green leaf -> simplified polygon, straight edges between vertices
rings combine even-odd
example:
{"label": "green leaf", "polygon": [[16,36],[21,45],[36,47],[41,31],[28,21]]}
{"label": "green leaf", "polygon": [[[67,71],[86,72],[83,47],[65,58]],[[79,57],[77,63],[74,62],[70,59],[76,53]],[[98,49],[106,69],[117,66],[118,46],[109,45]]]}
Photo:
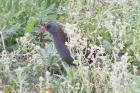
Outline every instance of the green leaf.
{"label": "green leaf", "polygon": [[111,36],[109,32],[105,32],[104,31],[103,36],[104,39],[109,41],[110,43],[111,41]]}
{"label": "green leaf", "polygon": [[55,7],[55,3],[51,5],[47,8],[48,13],[51,13],[52,11],[52,9],[53,11]]}
{"label": "green leaf", "polygon": [[36,19],[34,18],[30,18],[27,23],[27,25],[25,29],[26,34],[27,33],[30,33],[31,34],[33,30],[34,26],[36,22]]}
{"label": "green leaf", "polygon": [[74,80],[74,72],[71,68],[69,71],[69,76],[70,80]]}
{"label": "green leaf", "polygon": [[58,10],[54,7],[57,5],[54,4],[50,5],[47,9],[47,14],[48,20],[56,20],[57,16],[56,10]]}
{"label": "green leaf", "polygon": [[4,93],[12,93],[13,92],[12,89],[14,89],[10,86],[8,86],[4,88]]}
{"label": "green leaf", "polygon": [[57,16],[58,15],[48,15],[48,20],[56,20]]}

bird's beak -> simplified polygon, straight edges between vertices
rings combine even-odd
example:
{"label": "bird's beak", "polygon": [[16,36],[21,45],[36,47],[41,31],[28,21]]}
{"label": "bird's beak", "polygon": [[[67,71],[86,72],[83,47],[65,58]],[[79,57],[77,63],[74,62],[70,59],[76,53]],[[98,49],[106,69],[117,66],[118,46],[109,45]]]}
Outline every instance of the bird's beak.
{"label": "bird's beak", "polygon": [[46,32],[47,30],[45,27],[45,25],[41,25],[40,28],[40,30],[38,34],[39,35]]}
{"label": "bird's beak", "polygon": [[41,25],[40,28],[40,32],[44,33],[45,32],[48,30],[45,28],[45,25]]}

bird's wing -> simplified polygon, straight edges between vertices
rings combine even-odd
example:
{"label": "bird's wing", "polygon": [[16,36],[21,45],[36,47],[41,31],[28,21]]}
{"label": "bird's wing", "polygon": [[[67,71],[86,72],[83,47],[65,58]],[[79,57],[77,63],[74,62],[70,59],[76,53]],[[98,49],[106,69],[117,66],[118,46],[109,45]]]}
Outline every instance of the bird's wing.
{"label": "bird's wing", "polygon": [[60,35],[61,39],[64,43],[67,42],[68,42],[68,38],[66,33],[64,33],[64,32],[61,28],[60,31]]}
{"label": "bird's wing", "polygon": [[64,46],[62,50],[59,50],[59,53],[63,60],[67,62],[68,64],[72,64],[74,59],[71,57],[69,49],[65,46]]}

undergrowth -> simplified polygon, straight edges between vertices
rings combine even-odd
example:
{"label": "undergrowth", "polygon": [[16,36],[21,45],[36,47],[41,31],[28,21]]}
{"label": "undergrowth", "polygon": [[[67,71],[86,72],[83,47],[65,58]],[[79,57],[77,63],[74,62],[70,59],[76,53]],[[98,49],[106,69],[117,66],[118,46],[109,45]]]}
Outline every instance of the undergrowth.
{"label": "undergrowth", "polygon": [[[54,0],[50,1],[46,0],[6,0],[0,0],[0,19],[1,17],[0,26],[0,92],[2,91],[5,93],[139,93],[140,91],[140,69],[139,71],[140,65],[140,42],[140,0],[110,0],[65,0],[67,1],[59,0]],[[66,44],[71,51],[71,55],[75,58],[74,62],[79,66],[76,68],[69,66],[64,62],[61,59],[57,53],[51,38],[49,34],[45,32],[45,36],[41,37],[37,36],[40,24],[41,24],[49,20],[54,20],[58,22],[62,25],[64,31],[68,34],[69,40]],[[85,55],[84,49],[89,50],[91,55],[87,57],[83,56]],[[91,64],[89,64],[89,59],[90,57]],[[92,55],[94,52],[94,56]]]}

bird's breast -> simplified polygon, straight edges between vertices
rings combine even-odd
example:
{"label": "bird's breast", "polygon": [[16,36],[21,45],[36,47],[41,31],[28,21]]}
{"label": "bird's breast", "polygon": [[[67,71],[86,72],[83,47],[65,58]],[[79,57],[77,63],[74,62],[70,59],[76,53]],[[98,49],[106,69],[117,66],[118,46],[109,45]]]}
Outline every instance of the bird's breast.
{"label": "bird's breast", "polygon": [[55,46],[58,51],[62,50],[66,47],[64,42],[62,42],[61,38],[57,36],[53,36]]}

